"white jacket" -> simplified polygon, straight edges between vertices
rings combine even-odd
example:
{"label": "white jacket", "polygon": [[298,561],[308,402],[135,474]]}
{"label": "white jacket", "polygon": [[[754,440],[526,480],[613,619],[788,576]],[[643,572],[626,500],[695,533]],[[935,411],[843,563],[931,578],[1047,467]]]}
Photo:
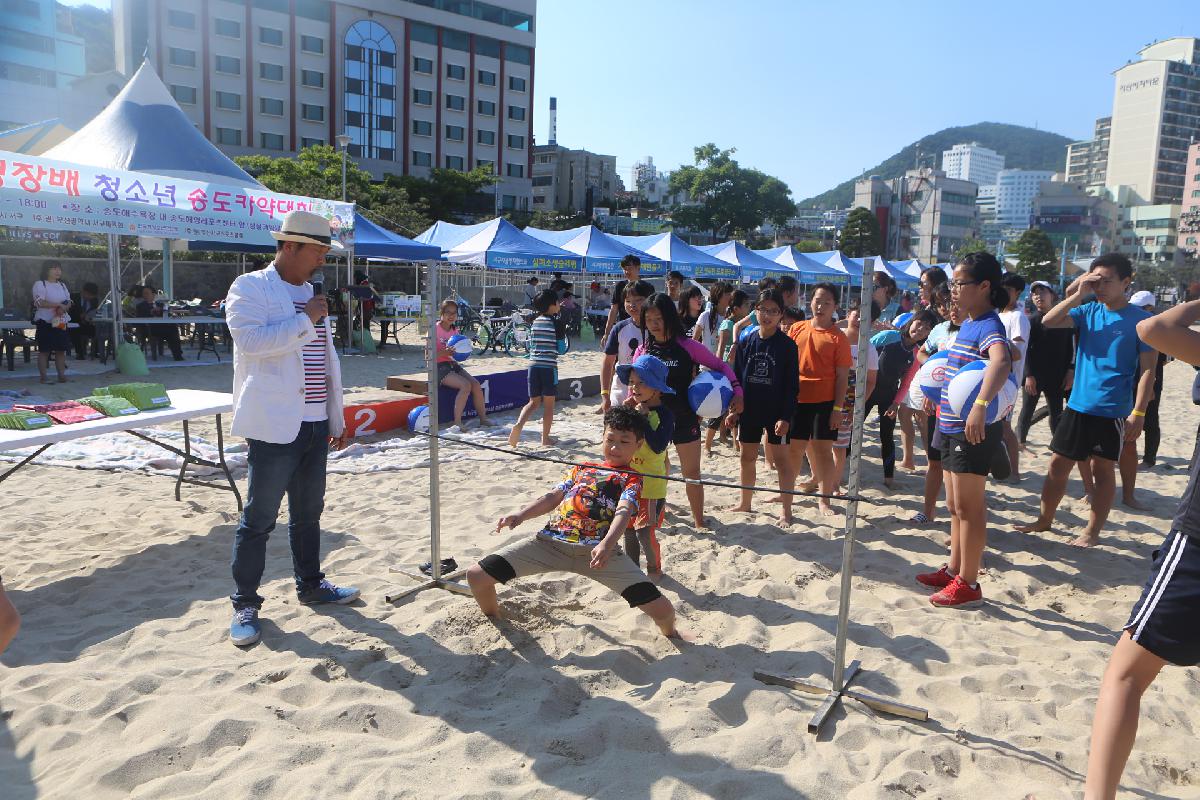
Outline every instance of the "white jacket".
{"label": "white jacket", "polygon": [[[242,437],[277,444],[291,443],[298,435],[305,411],[302,348],[316,339],[317,331],[307,314],[297,312],[283,280],[272,263],[264,269],[240,276],[233,282],[226,299],[227,324],[234,342],[233,411],[232,434]],[[340,366],[330,330],[332,326],[326,324],[327,401],[330,435],[338,438],[345,431]]]}

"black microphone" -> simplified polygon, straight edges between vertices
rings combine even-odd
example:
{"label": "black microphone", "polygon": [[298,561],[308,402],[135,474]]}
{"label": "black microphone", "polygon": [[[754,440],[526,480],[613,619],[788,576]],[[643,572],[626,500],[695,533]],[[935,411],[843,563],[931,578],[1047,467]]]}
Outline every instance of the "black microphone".
{"label": "black microphone", "polygon": [[[313,297],[319,297],[324,296],[323,283],[323,275],[318,274],[313,276],[310,280],[313,290]],[[315,325],[319,325],[323,323],[325,318],[323,316],[316,321]]]}

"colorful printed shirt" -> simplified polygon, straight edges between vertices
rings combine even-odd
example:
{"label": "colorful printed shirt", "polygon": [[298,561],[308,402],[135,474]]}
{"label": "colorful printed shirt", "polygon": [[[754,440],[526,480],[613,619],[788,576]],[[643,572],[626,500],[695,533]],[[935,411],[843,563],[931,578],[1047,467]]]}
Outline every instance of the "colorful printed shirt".
{"label": "colorful printed shirt", "polygon": [[946,388],[960,369],[968,363],[986,359],[988,350],[997,343],[1008,344],[1005,327],[994,309],[978,319],[969,320],[961,326],[949,351],[947,359],[946,379],[939,408],[939,430],[944,434],[962,434],[965,429],[965,419],[959,417],[951,410]]}
{"label": "colorful printed shirt", "polygon": [[636,507],[642,488],[642,477],[636,473],[615,472],[601,464],[586,464],[572,468],[554,489],[563,493],[564,497],[546,524],[543,532],[555,540],[570,544],[593,546],[599,543],[607,533],[619,504],[627,500]]}

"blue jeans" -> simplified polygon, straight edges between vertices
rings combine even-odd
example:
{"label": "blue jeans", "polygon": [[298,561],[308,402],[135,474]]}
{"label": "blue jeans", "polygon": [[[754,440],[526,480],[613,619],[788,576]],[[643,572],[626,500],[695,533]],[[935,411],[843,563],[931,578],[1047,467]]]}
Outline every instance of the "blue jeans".
{"label": "blue jeans", "polygon": [[273,444],[249,438],[247,499],[233,545],[232,573],[237,590],[231,598],[236,609],[248,606],[261,609],[263,599],[258,592],[265,566],[267,540],[275,525],[284,495],[288,498],[289,523],[288,528],[297,593],[317,587],[325,576],[320,570],[320,518],[323,511],[328,451],[329,422],[302,422],[297,438],[289,444]]}

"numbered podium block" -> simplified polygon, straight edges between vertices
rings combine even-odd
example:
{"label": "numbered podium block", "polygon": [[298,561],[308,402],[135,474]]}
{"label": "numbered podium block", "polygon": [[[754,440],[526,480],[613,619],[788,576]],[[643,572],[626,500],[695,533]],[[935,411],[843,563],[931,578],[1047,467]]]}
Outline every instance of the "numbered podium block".
{"label": "numbered podium block", "polygon": [[344,414],[346,430],[345,435],[354,438],[363,437],[398,429],[406,429],[408,415],[411,410],[426,403],[426,399],[421,397],[406,399],[344,406]]}
{"label": "numbered podium block", "polygon": [[[489,414],[521,407],[529,400],[527,370],[514,370],[506,372],[476,375],[484,395],[485,407]],[[557,389],[557,401],[577,400],[598,395],[600,391],[600,379],[598,375],[560,378]],[[387,379],[387,389],[417,394],[427,394],[428,384],[425,378],[394,376]],[[455,392],[442,387],[438,392],[439,400],[438,413],[440,422],[444,423],[452,419]],[[477,416],[472,402],[468,399],[463,419]],[[396,427],[404,427],[403,423]]]}

